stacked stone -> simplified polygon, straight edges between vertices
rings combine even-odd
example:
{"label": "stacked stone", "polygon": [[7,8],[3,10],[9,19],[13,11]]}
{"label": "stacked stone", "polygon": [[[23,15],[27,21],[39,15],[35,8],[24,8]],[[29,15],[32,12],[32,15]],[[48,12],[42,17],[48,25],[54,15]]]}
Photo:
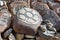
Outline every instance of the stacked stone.
{"label": "stacked stone", "polygon": [[[56,36],[56,32],[60,30],[60,16],[59,18],[60,14],[60,2],[59,4],[60,0],[8,0],[8,2],[7,0],[4,1],[0,1],[1,5],[0,3],[0,40],[59,40],[60,36],[59,38],[60,33],[59,35],[57,34]],[[7,3],[6,5],[6,1],[7,1]]]}
{"label": "stacked stone", "polygon": [[[48,25],[50,24],[50,21],[53,25],[54,28],[56,28],[57,31],[60,30],[59,28],[60,27],[59,24],[60,24],[59,10],[60,6],[59,7],[60,3],[59,3],[59,0],[56,1],[56,0],[38,0],[38,2],[35,2],[32,4],[32,8],[38,11],[39,11],[40,14],[40,13],[44,21],[49,21],[49,24]],[[44,29],[44,28],[42,29],[43,31],[47,29]],[[49,40],[49,38],[48,39],[46,38],[46,40]],[[50,40],[53,40],[54,38],[51,39]],[[42,27],[47,25],[44,25]],[[42,39],[42,40],[45,40],[45,39]],[[52,26],[51,24],[50,27]],[[57,23],[57,24],[54,24]],[[40,40],[41,38],[39,39]],[[56,18],[58,18],[56,19]],[[55,22],[54,21],[55,20]],[[56,25],[54,26],[54,25]],[[42,35],[40,34],[40,35]],[[50,16],[49,15],[50,15]],[[54,17],[53,16],[54,16]],[[57,19],[58,19],[58,20]],[[57,40],[57,39],[56,40]]]}

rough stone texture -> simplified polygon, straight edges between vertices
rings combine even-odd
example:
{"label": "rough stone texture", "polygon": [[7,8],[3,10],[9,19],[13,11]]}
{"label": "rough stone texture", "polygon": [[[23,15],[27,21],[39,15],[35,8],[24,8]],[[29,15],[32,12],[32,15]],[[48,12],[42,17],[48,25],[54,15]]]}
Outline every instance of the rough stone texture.
{"label": "rough stone texture", "polygon": [[16,36],[16,40],[22,40],[24,38],[24,34],[18,34],[17,32]]}
{"label": "rough stone texture", "polygon": [[31,0],[30,3],[31,8],[32,6],[36,1],[37,3],[37,0]]}
{"label": "rough stone texture", "polygon": [[[21,7],[22,8],[22,7],[30,7],[31,6],[33,9],[37,10],[38,12],[40,12],[41,15],[41,14],[44,20],[49,20],[51,23],[53,23],[54,27],[57,29],[57,31],[60,30],[60,18],[58,17],[58,15],[60,16],[59,12],[60,13],[60,3],[59,4],[60,0],[8,0],[9,3],[12,3],[10,4],[9,9],[10,10],[11,14],[15,14],[17,9],[19,9]],[[1,33],[1,30],[3,33],[6,33],[4,35],[6,39],[2,39],[2,37],[1,37],[2,35],[0,34],[0,40],[8,40],[9,37],[9,40],[22,40],[24,38],[24,34],[18,34],[20,32],[22,31],[22,32],[27,32],[28,33],[29,32],[30,33],[34,32],[31,29],[28,28],[27,29],[29,29],[29,30],[24,29],[24,31],[22,30],[20,31],[20,29],[22,29],[24,27],[25,28],[27,27],[24,24],[23,27],[20,28],[21,25],[17,23],[17,21],[20,23],[22,23],[19,20],[15,21],[16,24],[14,26],[16,27],[15,30],[12,31],[15,31],[15,33],[13,34],[13,33],[11,33],[11,30],[9,31],[9,30],[8,31],[6,29],[10,27],[7,27],[5,28],[5,26],[2,26],[2,29],[0,25],[0,33]],[[60,33],[59,33],[56,35],[56,38],[48,38],[46,37],[45,39],[44,37],[37,37],[35,36],[33,37],[33,36],[30,35],[27,35],[27,36],[25,35],[26,38],[24,40],[35,40],[34,37],[36,37],[36,40],[60,40]],[[10,13],[7,10],[5,10],[6,7],[8,10],[7,5],[3,6],[3,7],[0,7],[0,9],[5,8],[0,12],[0,16],[3,14],[1,12],[5,12],[6,11],[6,14],[7,12]],[[47,30],[43,28],[43,27],[41,28],[43,31]],[[16,28],[18,28],[18,30],[17,30],[18,32],[16,32],[15,30],[16,30]],[[27,14],[27,16],[30,16],[31,17],[31,15],[30,14],[29,15]],[[12,18],[13,21],[16,19]],[[45,25],[40,25],[45,27]],[[21,12],[24,12],[24,10],[21,11]],[[9,22],[8,23],[9,25],[8,26],[10,26]],[[21,1],[24,1],[24,2],[21,2]],[[53,10],[50,10],[50,9],[53,9]],[[15,17],[14,15],[11,15]],[[12,25],[13,25],[13,22],[12,22]],[[29,38],[32,38],[32,39],[29,39]],[[58,14],[57,16],[56,13]],[[18,26],[16,26],[17,24]],[[32,28],[34,27],[32,26]],[[31,31],[29,31],[30,29]],[[8,37],[7,39],[6,37]],[[16,7],[16,10],[15,10]],[[0,20],[1,20],[1,17]],[[50,1],[52,1],[50,2]],[[56,1],[54,2],[54,1]],[[27,4],[27,3],[29,3]],[[56,11],[54,12],[54,11]],[[55,13],[55,12],[57,12]],[[51,28],[51,29],[53,29]],[[3,29],[5,29],[3,30]],[[36,31],[37,32],[37,30]],[[16,39],[15,38],[16,37]],[[9,4],[8,4],[9,5]],[[49,5],[49,6],[48,6]],[[49,8],[50,7],[50,8]],[[29,10],[29,9],[28,9]],[[46,10],[47,9],[47,10]],[[18,13],[18,12],[17,12]],[[23,16],[22,16],[23,17]],[[24,18],[23,18],[24,19]],[[37,19],[37,18],[36,18]],[[30,22],[30,21],[29,21]],[[28,24],[29,25],[29,24]],[[12,26],[11,26],[12,27]],[[19,26],[19,27],[18,27]],[[30,27],[30,26],[29,26]],[[19,31],[18,30],[19,30]],[[26,31],[25,30],[26,30]],[[41,33],[41,32],[40,33]],[[17,33],[17,34],[16,34]],[[15,36],[14,36],[15,35]],[[59,37],[59,38],[58,38]]]}
{"label": "rough stone texture", "polygon": [[29,8],[30,6],[30,0],[13,0],[16,1],[23,1],[27,3]]}
{"label": "rough stone texture", "polygon": [[[52,23],[54,27],[56,27],[57,30],[59,30],[59,26],[58,25],[60,24],[59,21],[60,23],[60,18],[59,17],[54,11],[50,10],[43,10],[43,12],[41,13],[43,20],[48,20]],[[57,19],[58,19],[58,20],[57,21]]]}
{"label": "rough stone texture", "polygon": [[49,2],[48,4],[51,9],[53,9],[60,17],[60,3],[56,2]]}
{"label": "rough stone texture", "polygon": [[[7,9],[2,9],[0,12],[2,15],[0,15],[0,33],[3,32],[4,32],[4,30],[10,27],[11,17],[11,15]],[[5,19],[4,20],[4,18],[5,18]]]}
{"label": "rough stone texture", "polygon": [[12,33],[12,29],[11,28],[9,29],[8,30],[4,32],[3,37],[6,38]]}
{"label": "rough stone texture", "polygon": [[36,37],[36,40],[60,40],[60,39],[56,38],[48,38],[40,37]]}
{"label": "rough stone texture", "polygon": [[[42,18],[41,15],[39,15],[39,13],[37,11],[34,10],[29,8],[22,8],[26,10],[25,12],[27,12],[27,13],[21,12],[21,13],[18,13],[16,17],[17,17],[17,19],[15,18],[16,20],[14,20],[14,25],[13,25],[13,28],[14,28],[15,32],[18,32],[19,33],[27,34],[27,35],[35,35],[39,26],[39,27],[42,21]],[[21,17],[21,20],[20,20],[21,13],[25,16],[25,18],[24,17]],[[32,14],[32,15],[35,15],[32,17],[30,15],[27,16],[27,14]],[[37,20],[34,19],[34,17],[36,16]],[[22,11],[22,9],[20,11]],[[32,12],[30,12],[31,10]],[[27,18],[27,20],[25,18]],[[39,19],[39,18],[41,18]],[[30,19],[32,19],[30,20]],[[16,25],[16,24],[18,24]],[[30,13],[29,12],[30,12]],[[34,19],[34,20],[33,19]],[[34,21],[35,20],[35,21]],[[31,33],[30,33],[31,32]]]}
{"label": "rough stone texture", "polygon": [[16,40],[14,35],[11,33],[9,36],[9,40]]}
{"label": "rough stone texture", "polygon": [[32,8],[38,11],[38,12],[42,12],[41,11],[46,9],[50,9],[48,5],[43,3],[38,2],[34,2],[33,4],[32,2]]}
{"label": "rough stone texture", "polygon": [[54,2],[54,0],[37,0],[40,2],[44,3],[48,3],[49,1]]}
{"label": "rough stone texture", "polygon": [[9,5],[9,9],[12,15],[16,15],[16,13],[17,7],[21,8],[22,7],[28,7],[28,4],[26,2],[22,1],[16,1],[14,2],[13,2]]}
{"label": "rough stone texture", "polygon": [[60,40],[60,33],[57,33],[56,35],[56,39],[59,40]]}
{"label": "rough stone texture", "polygon": [[46,38],[40,37],[36,37],[36,40],[48,40]]}

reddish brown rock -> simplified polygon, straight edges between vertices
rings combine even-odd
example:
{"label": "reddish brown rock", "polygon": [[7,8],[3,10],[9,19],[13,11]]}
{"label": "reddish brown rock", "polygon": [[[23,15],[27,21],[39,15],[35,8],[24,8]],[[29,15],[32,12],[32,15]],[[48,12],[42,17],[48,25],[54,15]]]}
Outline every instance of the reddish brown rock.
{"label": "reddish brown rock", "polygon": [[15,13],[18,6],[19,8],[24,7],[28,7],[28,4],[26,2],[22,1],[14,1],[16,2],[12,2],[9,7],[10,12],[14,15],[16,15],[16,13]]}
{"label": "reddish brown rock", "polygon": [[46,38],[40,37],[36,37],[36,40],[48,40]]}
{"label": "reddish brown rock", "polygon": [[55,0],[56,2],[60,2],[60,0]]}
{"label": "reddish brown rock", "polygon": [[30,3],[31,8],[33,4],[37,2],[37,0],[31,0]]}
{"label": "reddish brown rock", "polygon": [[36,2],[32,4],[32,8],[35,9],[40,12],[45,9],[49,9],[49,6],[46,4],[38,2]]}
{"label": "reddish brown rock", "polygon": [[[38,12],[33,10],[34,9],[26,8],[22,8],[18,10],[20,11],[18,12],[17,13],[17,14],[15,18],[13,27],[15,31],[15,32],[20,33],[26,34],[29,35],[35,35],[37,31],[37,30],[40,25],[42,21],[42,19],[41,14],[40,16]],[[30,13],[28,12],[33,11]],[[22,12],[23,11],[25,12]],[[28,13],[25,13],[26,12]],[[21,15],[21,13],[22,13],[22,14]],[[35,14],[36,14],[36,15],[35,16]],[[33,15],[34,15],[34,16],[33,17]],[[16,18],[17,18],[17,19],[16,20]],[[37,18],[37,19],[36,20],[36,18]],[[16,24],[17,24],[17,25],[16,26]],[[31,33],[30,34],[30,32],[31,32]]]}

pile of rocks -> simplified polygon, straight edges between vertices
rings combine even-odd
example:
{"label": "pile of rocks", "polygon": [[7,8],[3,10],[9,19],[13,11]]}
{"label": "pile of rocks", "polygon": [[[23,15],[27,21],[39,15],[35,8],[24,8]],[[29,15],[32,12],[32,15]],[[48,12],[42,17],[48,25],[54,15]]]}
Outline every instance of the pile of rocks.
{"label": "pile of rocks", "polygon": [[59,38],[60,38],[59,36],[60,34],[58,34],[58,32],[60,29],[60,0],[0,0],[0,40],[60,40]]}

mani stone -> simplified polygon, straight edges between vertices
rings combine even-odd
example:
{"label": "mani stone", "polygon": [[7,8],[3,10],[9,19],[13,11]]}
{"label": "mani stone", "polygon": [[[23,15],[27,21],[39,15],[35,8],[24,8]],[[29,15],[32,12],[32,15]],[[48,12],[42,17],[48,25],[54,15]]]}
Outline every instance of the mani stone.
{"label": "mani stone", "polygon": [[[36,32],[37,32],[37,30],[40,25],[42,21],[42,18],[41,15],[35,10],[30,8],[26,8],[25,7],[20,9],[21,9],[17,12],[16,18],[15,18],[16,20],[14,20],[13,28],[15,32],[17,32],[17,33],[22,33],[27,35],[35,35]],[[17,19],[16,18],[17,18]],[[16,25],[17,24],[17,25]],[[31,32],[31,33],[30,33]]]}

